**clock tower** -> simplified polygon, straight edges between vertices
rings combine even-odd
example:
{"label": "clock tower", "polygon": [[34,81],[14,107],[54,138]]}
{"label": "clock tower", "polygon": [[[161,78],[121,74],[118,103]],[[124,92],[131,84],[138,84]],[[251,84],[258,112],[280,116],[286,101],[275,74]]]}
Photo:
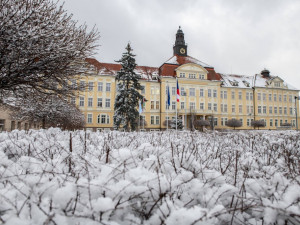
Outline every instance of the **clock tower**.
{"label": "clock tower", "polygon": [[180,25],[179,28],[176,34],[176,38],[175,45],[173,47],[173,53],[174,55],[187,56],[187,45],[185,44],[184,35],[183,30],[182,32]]}

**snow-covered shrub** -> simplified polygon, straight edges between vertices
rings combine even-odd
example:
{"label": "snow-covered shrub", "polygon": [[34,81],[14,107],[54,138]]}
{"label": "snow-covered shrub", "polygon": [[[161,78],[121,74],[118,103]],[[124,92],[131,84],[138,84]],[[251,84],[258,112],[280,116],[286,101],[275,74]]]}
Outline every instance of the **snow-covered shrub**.
{"label": "snow-covered shrub", "polygon": [[0,133],[0,223],[11,224],[143,224],[189,225],[210,224],[300,224],[300,218],[300,134],[294,131],[277,132],[269,131],[257,131],[233,133],[204,133],[179,131],[139,133],[124,133],[120,132],[96,133],[80,131],[70,132],[52,128],[47,130],[14,131],[9,133]]}

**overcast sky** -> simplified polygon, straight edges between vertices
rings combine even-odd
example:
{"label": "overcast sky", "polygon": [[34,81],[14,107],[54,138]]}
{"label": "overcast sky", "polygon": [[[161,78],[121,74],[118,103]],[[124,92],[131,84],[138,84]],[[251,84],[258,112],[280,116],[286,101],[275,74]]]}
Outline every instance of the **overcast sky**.
{"label": "overcast sky", "polygon": [[216,72],[246,75],[254,75],[265,68],[269,69],[272,75],[279,76],[300,90],[300,0],[294,0],[197,0],[65,0],[65,8],[68,12],[73,14],[73,18],[81,24],[85,23],[91,28],[95,25],[100,33],[99,48],[94,57],[99,61],[111,63],[120,59],[129,40],[135,53],[138,65],[153,66],[158,67],[173,55],[173,45],[175,41],[175,35],[180,25],[185,35],[185,40],[188,45],[188,54],[214,67]]}

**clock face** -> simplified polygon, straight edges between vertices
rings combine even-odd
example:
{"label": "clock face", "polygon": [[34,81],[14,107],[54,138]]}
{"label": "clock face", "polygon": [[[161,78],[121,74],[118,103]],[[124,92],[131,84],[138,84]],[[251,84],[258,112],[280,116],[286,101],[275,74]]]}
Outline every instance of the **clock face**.
{"label": "clock face", "polygon": [[181,54],[185,54],[185,49],[183,48],[181,48],[180,51]]}

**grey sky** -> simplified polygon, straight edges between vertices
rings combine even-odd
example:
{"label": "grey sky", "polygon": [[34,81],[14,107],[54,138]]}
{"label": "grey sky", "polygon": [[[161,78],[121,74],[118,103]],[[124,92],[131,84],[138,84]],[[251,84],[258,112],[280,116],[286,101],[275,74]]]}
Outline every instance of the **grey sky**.
{"label": "grey sky", "polygon": [[80,24],[86,22],[91,29],[95,25],[98,29],[101,36],[95,58],[103,62],[113,62],[120,59],[122,54],[125,50],[126,45],[130,40],[139,65],[154,66],[158,67],[165,61],[172,56],[173,52],[172,48],[175,41],[175,34],[179,25],[182,27],[188,47],[188,54],[210,65],[215,67],[216,72],[246,75],[253,75],[265,68],[269,69],[272,75],[277,75],[300,90],[300,1],[295,0],[176,0],[65,0],[65,9],[70,13],[74,14],[74,19],[78,20]]}

